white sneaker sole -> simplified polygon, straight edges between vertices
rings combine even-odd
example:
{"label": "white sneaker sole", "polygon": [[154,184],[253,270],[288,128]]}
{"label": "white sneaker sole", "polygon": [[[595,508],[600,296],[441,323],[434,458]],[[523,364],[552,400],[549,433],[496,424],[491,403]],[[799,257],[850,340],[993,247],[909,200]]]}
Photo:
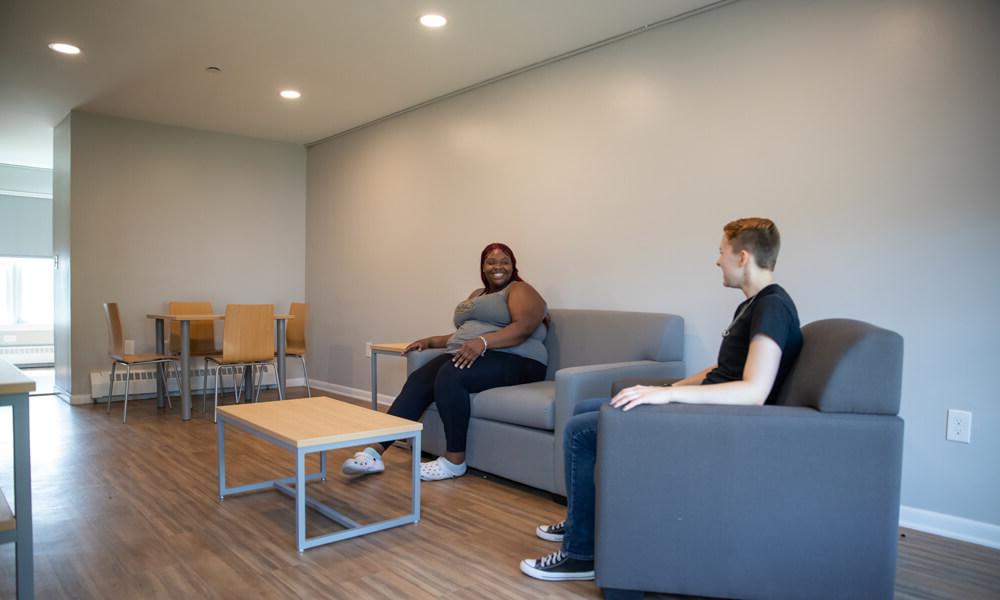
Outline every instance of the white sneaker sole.
{"label": "white sneaker sole", "polygon": [[562,542],[564,538],[564,535],[550,533],[544,530],[543,527],[540,526],[536,528],[536,534],[539,538],[547,541],[558,542]]}
{"label": "white sneaker sole", "polygon": [[520,566],[520,570],[525,574],[536,579],[548,581],[592,580],[596,577],[594,571],[577,572],[573,573],[569,572],[551,572],[538,569],[533,566],[533,560],[526,559],[521,561]]}
{"label": "white sneaker sole", "polygon": [[385,471],[384,467],[380,469],[369,470],[351,471],[342,467],[341,473],[350,478],[356,478],[361,477],[367,475],[379,474]]}

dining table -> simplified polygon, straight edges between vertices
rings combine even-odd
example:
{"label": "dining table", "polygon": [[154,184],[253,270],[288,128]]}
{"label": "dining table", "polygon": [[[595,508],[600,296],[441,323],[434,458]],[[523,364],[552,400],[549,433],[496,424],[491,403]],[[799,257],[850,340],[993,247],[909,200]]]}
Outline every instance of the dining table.
{"label": "dining table", "polygon": [[[177,321],[180,325],[181,338],[180,345],[180,367],[183,374],[180,378],[181,406],[181,418],[186,421],[191,419],[190,344],[190,325],[192,321],[225,321],[225,314],[184,314],[152,313],[145,316],[155,321],[155,351],[161,354],[165,352],[165,321]],[[286,373],[286,321],[295,317],[290,314],[275,314],[276,328],[277,369],[276,378],[281,397],[285,396]],[[158,406],[163,407],[167,391],[162,381],[157,379]],[[244,389],[253,391],[253,369],[244,369]]]}

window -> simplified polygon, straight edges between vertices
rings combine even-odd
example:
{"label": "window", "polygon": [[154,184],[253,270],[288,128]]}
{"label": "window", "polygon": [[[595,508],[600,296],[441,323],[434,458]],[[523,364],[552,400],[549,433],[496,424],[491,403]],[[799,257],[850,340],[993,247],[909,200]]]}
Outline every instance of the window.
{"label": "window", "polygon": [[0,326],[16,326],[20,325],[51,329],[53,325],[53,300],[54,296],[53,283],[54,277],[53,258],[26,258],[0,257]]}

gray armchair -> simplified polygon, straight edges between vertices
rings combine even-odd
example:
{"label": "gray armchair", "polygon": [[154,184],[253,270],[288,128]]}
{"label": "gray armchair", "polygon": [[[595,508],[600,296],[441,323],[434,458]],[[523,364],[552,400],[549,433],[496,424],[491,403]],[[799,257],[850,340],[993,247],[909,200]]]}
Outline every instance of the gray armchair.
{"label": "gray armchair", "polygon": [[899,417],[903,342],[899,334],[857,321],[837,319],[814,322],[803,327],[804,347],[781,391],[778,405],[739,407],[685,405],[643,406],[626,413],[605,407],[600,414],[597,470],[596,579],[608,598],[641,597],[643,591],[731,598],[893,598],[897,543],[903,424]]}
{"label": "gray armchair", "polygon": [[[546,381],[487,390],[471,396],[471,413],[466,460],[471,467],[565,496],[562,437],[564,428],[579,401],[606,394],[615,380],[626,378],[666,378],[683,376],[683,318],[667,314],[586,310],[552,309],[550,313],[551,323],[545,343],[549,354]],[[434,404],[424,413],[423,449],[433,455],[445,452],[443,426]],[[408,354],[407,373],[411,373],[443,350],[427,350]]]}

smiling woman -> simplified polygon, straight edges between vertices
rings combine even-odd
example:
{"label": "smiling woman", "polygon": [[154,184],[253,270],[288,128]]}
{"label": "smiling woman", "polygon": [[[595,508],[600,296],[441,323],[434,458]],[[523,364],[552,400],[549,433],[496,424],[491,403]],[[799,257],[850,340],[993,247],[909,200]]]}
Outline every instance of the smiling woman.
{"label": "smiling woman", "polygon": [[[480,275],[483,285],[458,304],[454,313],[455,333],[420,339],[408,345],[403,353],[437,348],[446,350],[411,374],[390,409],[389,414],[418,421],[429,405],[435,401],[444,426],[447,445],[445,454],[436,460],[421,465],[421,479],[438,480],[462,476],[466,470],[465,458],[466,440],[470,416],[470,394],[496,387],[541,381],[545,376],[548,357],[544,342],[547,332],[545,302],[535,289],[520,278],[514,252],[504,243],[492,243],[484,248],[480,257]],[[381,472],[385,469],[381,454],[392,445],[387,441],[379,449],[368,447],[343,463],[343,473],[356,476]]]}

